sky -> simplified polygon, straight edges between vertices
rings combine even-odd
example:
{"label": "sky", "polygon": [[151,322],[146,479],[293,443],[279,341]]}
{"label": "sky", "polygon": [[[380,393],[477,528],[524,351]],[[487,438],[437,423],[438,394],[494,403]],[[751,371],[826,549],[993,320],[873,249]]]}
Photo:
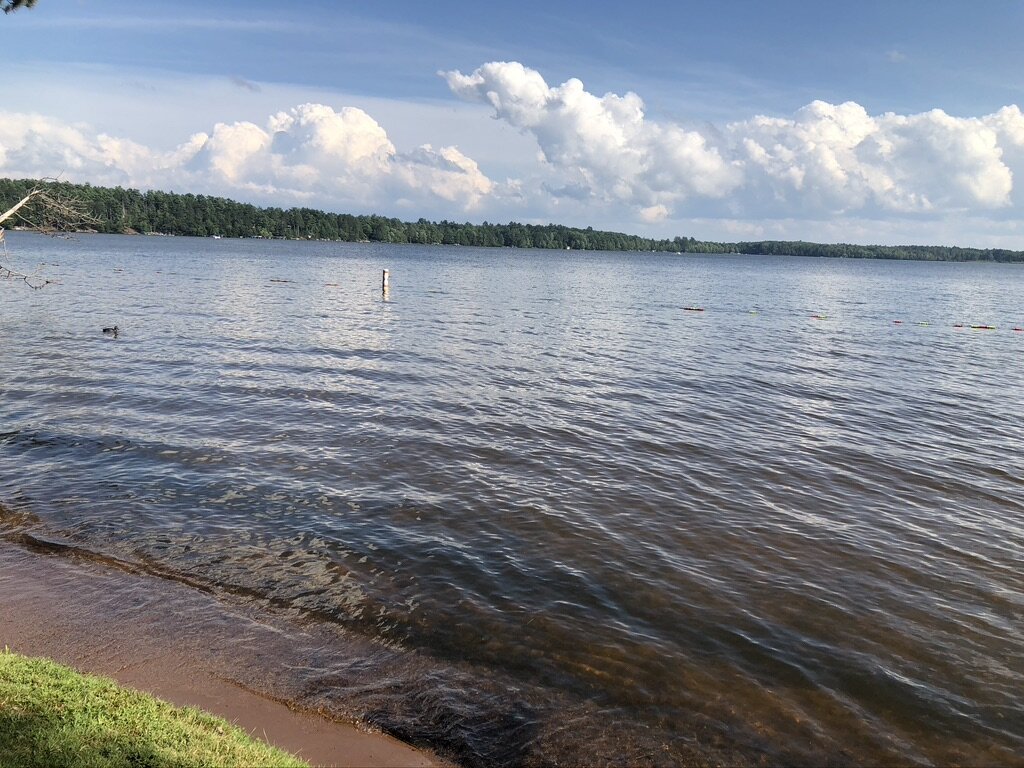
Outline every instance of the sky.
{"label": "sky", "polygon": [[220,195],[252,203],[437,220],[556,223],[664,237],[683,236],[717,240],[798,239],[833,242],[950,244],[1024,249],[1024,45],[1024,0],[933,0],[629,2],[526,0],[515,2],[281,0],[39,0],[35,8],[0,17],[6,86],[0,106],[0,177],[60,177],[76,182]]}

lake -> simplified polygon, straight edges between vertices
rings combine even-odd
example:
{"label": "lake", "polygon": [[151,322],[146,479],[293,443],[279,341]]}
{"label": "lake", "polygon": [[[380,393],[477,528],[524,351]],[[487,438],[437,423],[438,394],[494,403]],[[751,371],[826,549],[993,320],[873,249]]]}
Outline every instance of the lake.
{"label": "lake", "polygon": [[[90,555],[193,586],[261,614],[299,655],[263,682],[274,696],[357,716],[474,765],[615,764],[1020,764],[1024,748],[1024,331],[1024,267],[1017,265],[517,250],[94,235],[66,241],[10,232],[11,257],[60,281],[39,291],[0,281],[0,532],[12,547],[26,536]],[[382,296],[381,270],[387,268],[392,288]],[[232,626],[210,644],[231,643]]]}

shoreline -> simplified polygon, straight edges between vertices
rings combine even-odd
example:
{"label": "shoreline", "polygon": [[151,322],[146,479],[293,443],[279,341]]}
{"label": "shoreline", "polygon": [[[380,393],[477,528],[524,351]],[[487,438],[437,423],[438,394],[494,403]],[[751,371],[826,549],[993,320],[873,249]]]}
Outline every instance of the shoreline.
{"label": "shoreline", "polygon": [[153,597],[138,605],[113,607],[105,602],[110,594],[117,594],[127,575],[95,563],[82,563],[31,552],[0,538],[0,647],[28,656],[49,658],[83,672],[112,678],[121,685],[147,692],[178,706],[195,706],[231,721],[253,735],[317,766],[405,766],[416,768],[451,765],[433,754],[406,744],[386,734],[292,706],[233,677],[217,658],[218,637],[212,647],[203,643],[202,626],[175,619],[190,611],[202,611],[202,621],[222,624],[235,619],[226,608],[218,615],[218,603],[212,596],[187,594],[184,586],[141,575],[131,575],[132,579],[147,578],[153,580]]}
{"label": "shoreline", "polygon": [[[140,238],[284,242],[292,243],[299,242],[397,247],[464,248],[492,251],[513,250],[551,252],[590,253],[661,254],[667,256],[739,256],[823,259],[845,261],[869,261],[968,264],[974,263],[1024,265],[1024,252],[972,247],[909,244],[901,245],[822,243],[803,241],[752,241],[766,247],[759,249],[728,250],[724,247],[744,246],[749,243],[712,243],[723,246],[722,250],[674,250],[663,248],[629,248],[522,245],[490,245],[475,243],[398,241],[321,237],[241,235],[219,235],[150,231],[101,231],[92,229],[62,231],[57,236],[67,239],[90,235]],[[967,256],[934,257],[928,251],[955,250],[978,253]],[[32,235],[51,236],[28,227],[10,227],[5,232]],[[856,251],[872,251],[885,249],[902,251],[904,255],[885,255]],[[792,245],[834,250],[823,254],[805,249],[783,247]],[[1013,258],[998,257],[989,253],[997,252],[1014,254]]]}

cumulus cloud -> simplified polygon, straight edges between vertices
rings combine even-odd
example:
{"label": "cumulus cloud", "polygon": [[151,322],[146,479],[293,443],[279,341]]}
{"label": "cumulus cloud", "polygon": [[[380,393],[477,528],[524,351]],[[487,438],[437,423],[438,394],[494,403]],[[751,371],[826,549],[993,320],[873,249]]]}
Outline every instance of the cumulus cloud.
{"label": "cumulus cloud", "polygon": [[648,119],[636,93],[593,95],[576,79],[551,87],[538,72],[515,62],[491,62],[466,75],[456,70],[442,73],[453,93],[466,100],[490,105],[495,117],[535,137],[545,161],[556,178],[544,181],[551,194],[632,206],[640,219],[649,222],[694,211],[731,216],[877,214],[936,214],[953,211],[994,210],[1012,206],[1013,171],[1024,159],[1024,119],[1014,106],[982,118],[959,118],[938,110],[912,115],[886,114],[874,116],[854,101],[836,105],[817,100],[787,118],[759,116],[727,125],[721,130],[692,128]]}
{"label": "cumulus cloud", "polygon": [[94,133],[87,126],[70,124],[38,114],[0,113],[0,174],[26,177],[53,176],[59,174],[99,184],[145,183],[137,180],[152,177],[160,177],[162,171],[178,166],[193,153],[187,143],[178,151],[162,154],[129,139]]}
{"label": "cumulus cloud", "polygon": [[835,212],[875,208],[893,212],[920,213],[976,208],[999,208],[1009,205],[1013,175],[1004,162],[996,131],[982,120],[955,118],[939,110],[908,116],[889,113],[873,118],[861,105],[852,102],[836,105],[815,101],[788,119],[759,117],[729,126],[728,131],[744,159],[750,187],[766,189],[777,202],[799,209],[817,208]]}
{"label": "cumulus cloud", "polygon": [[322,104],[306,104],[272,115],[263,126],[247,121],[216,124],[209,133],[197,133],[170,152],[160,152],[127,139],[89,133],[87,127],[68,125],[46,117],[12,113],[0,114],[0,173],[16,176],[47,176],[63,173],[65,178],[102,184],[188,189],[289,204],[304,203],[355,207],[361,210],[369,205],[385,206],[400,198],[430,207],[436,200],[469,211],[496,187],[472,160],[455,148],[424,145],[409,152],[399,152],[378,123],[364,111],[350,106],[337,110]]}
{"label": "cumulus cloud", "polygon": [[[815,101],[787,116],[757,116],[718,127],[652,119],[639,94],[591,93],[578,78],[553,86],[540,73],[517,62],[490,62],[467,74],[457,71],[441,73],[454,95],[487,108],[495,118],[536,142],[536,158],[526,156],[512,178],[497,182],[463,150],[437,142],[399,149],[384,127],[363,109],[308,103],[270,115],[263,122],[225,121],[185,139],[169,152],[38,114],[0,113],[0,175],[39,177],[62,173],[71,181],[200,192],[277,205],[308,205],[336,210],[448,217],[470,212],[477,218],[558,221],[672,233],[689,231],[680,221],[721,221],[720,231],[750,222],[781,222],[799,237],[795,222],[937,221],[1018,219],[1022,202],[1014,187],[1015,175],[1024,170],[1024,113],[1015,105],[981,117],[957,117],[937,109],[916,114],[872,114],[861,104]],[[775,232],[771,224],[758,224],[766,232]]]}
{"label": "cumulus cloud", "polygon": [[663,205],[659,204],[641,209],[639,213],[642,220],[648,223],[653,223],[661,221],[667,218],[669,214],[668,209]]}
{"label": "cumulus cloud", "polygon": [[337,110],[323,104],[307,104],[273,115],[263,127],[247,122],[220,124],[201,142],[190,169],[213,178],[227,187],[237,187],[267,194],[279,194],[291,199],[382,201],[435,198],[455,204],[458,208],[471,209],[495,187],[474,162],[454,148],[424,145],[405,153],[399,153],[382,126],[360,108],[347,107]]}
{"label": "cumulus cloud", "polygon": [[578,198],[582,192],[597,201],[634,205],[647,209],[674,204],[695,195],[721,199],[739,186],[742,177],[738,165],[726,159],[704,134],[674,125],[663,125],[646,119],[642,100],[636,93],[595,95],[587,92],[579,79],[571,79],[559,86],[549,86],[538,72],[515,62],[491,62],[466,75],[456,71],[443,73],[452,91],[463,99],[490,104],[498,118],[536,137],[544,160],[560,172],[567,195]]}

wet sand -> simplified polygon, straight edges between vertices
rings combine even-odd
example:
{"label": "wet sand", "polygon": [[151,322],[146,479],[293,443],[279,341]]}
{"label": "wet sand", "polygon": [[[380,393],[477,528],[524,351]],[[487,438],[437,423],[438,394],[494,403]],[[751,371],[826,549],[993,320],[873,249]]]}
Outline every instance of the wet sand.
{"label": "wet sand", "polygon": [[[209,595],[198,594],[182,585],[140,574],[127,574],[99,564],[32,552],[0,539],[0,646],[25,655],[48,657],[84,672],[111,677],[122,684],[151,693],[178,705],[194,705],[230,720],[254,735],[320,766],[439,766],[447,764],[437,757],[382,734],[291,707],[238,681],[259,673],[255,669],[236,676],[225,664],[216,646],[225,640],[203,641],[219,634],[203,630],[247,621]],[[149,598],[130,606],[120,599],[125,579],[150,579]],[[257,623],[244,627],[247,644],[262,630],[274,631]]]}

